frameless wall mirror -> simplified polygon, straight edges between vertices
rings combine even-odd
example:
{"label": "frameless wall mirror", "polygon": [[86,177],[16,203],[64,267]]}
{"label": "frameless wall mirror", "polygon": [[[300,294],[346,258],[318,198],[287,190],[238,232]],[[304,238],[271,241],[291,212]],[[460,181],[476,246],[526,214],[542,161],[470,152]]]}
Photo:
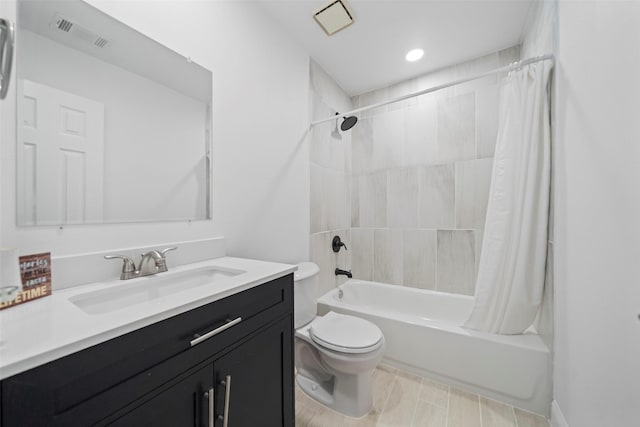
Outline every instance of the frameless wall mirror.
{"label": "frameless wall mirror", "polygon": [[16,37],[17,86],[17,219],[18,225],[48,225],[209,219],[211,215],[211,146],[210,135],[213,73],[80,0],[19,0]]}

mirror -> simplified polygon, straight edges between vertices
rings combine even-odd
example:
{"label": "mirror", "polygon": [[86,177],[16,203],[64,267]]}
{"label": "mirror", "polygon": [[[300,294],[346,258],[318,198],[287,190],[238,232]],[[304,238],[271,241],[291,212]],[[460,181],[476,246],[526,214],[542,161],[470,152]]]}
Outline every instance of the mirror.
{"label": "mirror", "polygon": [[212,72],[206,69],[87,4],[78,0],[19,0],[18,8],[16,63],[17,111],[17,225],[49,225],[210,219],[211,215],[211,134]]}

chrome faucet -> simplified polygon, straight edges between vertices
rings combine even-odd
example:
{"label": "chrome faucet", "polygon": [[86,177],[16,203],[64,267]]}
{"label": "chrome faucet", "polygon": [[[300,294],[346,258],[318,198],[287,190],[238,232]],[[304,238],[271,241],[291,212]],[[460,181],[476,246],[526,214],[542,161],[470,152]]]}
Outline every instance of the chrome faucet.
{"label": "chrome faucet", "polygon": [[152,250],[143,254],[138,269],[136,269],[135,263],[130,257],[123,255],[105,255],[104,259],[123,259],[123,266],[120,278],[122,280],[126,280],[138,277],[146,276],[168,271],[165,254],[169,251],[178,249],[175,247],[169,247],[160,251]]}

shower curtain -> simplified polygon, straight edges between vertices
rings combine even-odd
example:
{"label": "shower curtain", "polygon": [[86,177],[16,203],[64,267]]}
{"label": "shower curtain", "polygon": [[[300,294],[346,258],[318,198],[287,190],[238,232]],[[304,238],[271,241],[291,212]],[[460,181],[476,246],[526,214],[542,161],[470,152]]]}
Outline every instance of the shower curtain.
{"label": "shower curtain", "polygon": [[550,61],[543,61],[512,72],[504,79],[500,92],[500,107],[498,132],[481,256],[475,290],[475,300],[472,313],[464,325],[469,328],[498,334],[521,334],[533,323],[542,300],[545,274],[550,182],[550,124],[549,119],[548,84],[551,66]]}

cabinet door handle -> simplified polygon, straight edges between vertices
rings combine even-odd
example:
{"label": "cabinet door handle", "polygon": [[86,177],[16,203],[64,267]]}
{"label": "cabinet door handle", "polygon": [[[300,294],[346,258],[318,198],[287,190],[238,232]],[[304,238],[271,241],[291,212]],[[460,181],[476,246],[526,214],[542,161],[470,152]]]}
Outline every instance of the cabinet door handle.
{"label": "cabinet door handle", "polygon": [[208,422],[207,426],[210,427],[214,427],[215,419],[214,407],[215,397],[215,392],[214,388],[210,388],[207,392],[204,393],[204,397],[209,400],[208,401]]}
{"label": "cabinet door handle", "polygon": [[202,335],[196,334],[190,342],[190,344],[192,347],[216,335],[237,324],[241,322],[243,318],[239,317],[235,319],[230,321],[229,321],[223,325]]}
{"label": "cabinet door handle", "polygon": [[229,413],[230,400],[231,384],[231,375],[227,375],[224,382],[220,382],[225,385],[225,393],[224,410],[222,418],[223,423],[223,427],[228,427]]}

